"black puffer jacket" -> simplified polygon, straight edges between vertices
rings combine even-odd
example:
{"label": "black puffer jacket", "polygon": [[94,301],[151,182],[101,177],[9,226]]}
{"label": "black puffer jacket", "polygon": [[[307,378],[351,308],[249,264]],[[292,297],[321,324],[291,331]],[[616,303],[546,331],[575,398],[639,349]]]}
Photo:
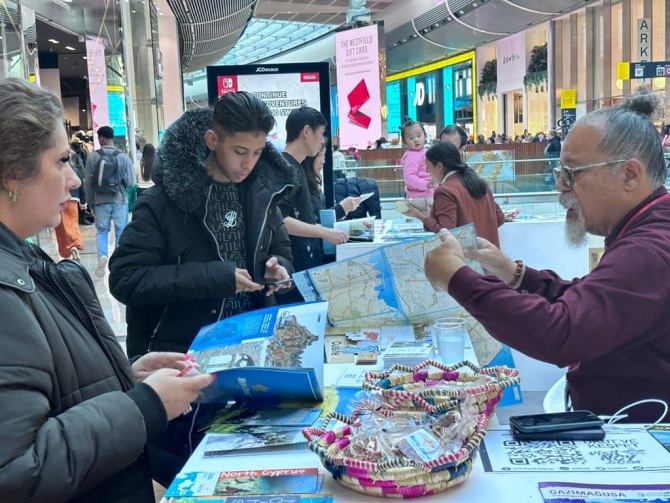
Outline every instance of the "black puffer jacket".
{"label": "black puffer jacket", "polygon": [[[144,191],[133,209],[133,219],[123,232],[119,245],[110,260],[110,292],[127,307],[128,339],[128,354],[132,356],[151,351],[186,351],[200,328],[219,320],[224,299],[235,296],[235,261],[221,261],[217,241],[204,223],[205,211],[213,180],[206,172],[203,163],[209,152],[203,135],[212,125],[212,109],[189,110],[166,131],[157,160],[159,166],[156,185]],[[296,172],[269,143],[251,174],[237,186],[246,226],[247,269],[253,278],[263,277],[265,263],[272,255],[292,273],[290,241],[276,202],[291,193],[296,184]],[[263,307],[268,299],[262,292],[254,295],[252,300],[255,307]]]}
{"label": "black puffer jacket", "polygon": [[349,196],[356,197],[373,191],[374,195],[363,201],[357,209],[347,214],[346,219],[347,220],[369,217],[381,218],[381,213],[380,194],[378,186],[374,179],[362,177],[353,177],[349,178],[337,178],[335,188],[335,199],[337,203]]}
{"label": "black puffer jacket", "polygon": [[39,248],[24,243],[0,223],[0,376],[0,499],[4,502],[85,502],[146,503],[154,501],[151,478],[143,451],[147,440],[162,434],[167,424],[165,411],[156,393],[145,383],[135,386],[131,368],[104,316],[89,276],[79,264],[67,260],[55,265]]}

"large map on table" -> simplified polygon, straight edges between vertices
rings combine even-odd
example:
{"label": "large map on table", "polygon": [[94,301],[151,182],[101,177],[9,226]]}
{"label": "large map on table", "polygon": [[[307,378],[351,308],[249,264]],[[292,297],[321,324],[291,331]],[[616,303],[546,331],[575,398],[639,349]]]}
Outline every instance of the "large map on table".
{"label": "large map on table", "polygon": [[[362,255],[294,274],[293,279],[306,301],[329,301],[328,322],[337,327],[376,327],[395,324],[430,325],[439,317],[466,317],[469,334],[480,365],[514,365],[510,349],[493,339],[479,323],[473,318],[447,293],[435,291],[425,277],[424,264],[426,253],[440,243],[439,237],[435,235],[427,238],[412,240],[383,246]],[[476,246],[477,241],[474,226],[470,224],[450,231],[464,248]],[[482,266],[477,262],[468,260],[468,265],[483,274]],[[519,389],[514,389],[512,401],[516,403],[520,401]]]}

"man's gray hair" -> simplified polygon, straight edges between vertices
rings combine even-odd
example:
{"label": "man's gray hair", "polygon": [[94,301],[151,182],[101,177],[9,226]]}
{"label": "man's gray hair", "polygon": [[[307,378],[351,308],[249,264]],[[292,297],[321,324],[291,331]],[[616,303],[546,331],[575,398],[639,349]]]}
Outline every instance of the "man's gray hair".
{"label": "man's gray hair", "polygon": [[575,124],[584,123],[599,127],[602,132],[602,138],[598,146],[601,151],[607,153],[610,159],[636,159],[645,166],[648,175],[655,189],[665,184],[667,173],[662,144],[657,130],[652,121],[653,114],[659,104],[659,98],[647,88],[642,87],[632,95],[626,98],[616,106],[598,109],[583,116]]}

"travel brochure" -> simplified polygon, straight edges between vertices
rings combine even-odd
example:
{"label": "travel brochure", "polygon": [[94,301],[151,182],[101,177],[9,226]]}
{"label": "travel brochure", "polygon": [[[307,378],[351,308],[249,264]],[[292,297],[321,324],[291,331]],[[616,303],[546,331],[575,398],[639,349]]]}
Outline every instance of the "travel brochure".
{"label": "travel brochure", "polygon": [[251,470],[212,472],[188,472],[178,474],[165,493],[165,497],[241,496],[248,495],[314,494],[320,489],[318,468],[293,468],[287,469]]}
{"label": "travel brochure", "polygon": [[554,482],[540,482],[539,488],[545,503],[606,503],[610,502],[635,503],[660,503],[670,501],[670,485],[608,485]]}
{"label": "travel brochure", "polygon": [[253,408],[272,407],[280,400],[302,400],[321,401],[323,397],[323,368],[324,338],[327,310],[326,301],[285,306],[276,306],[241,314],[225,319],[201,329],[189,349],[189,354],[198,362],[200,372],[216,374],[215,382],[201,392],[198,402],[227,402],[234,399],[238,404],[253,404]]}
{"label": "travel brochure", "polygon": [[197,503],[201,502],[214,503],[332,503],[334,500],[332,494],[273,494],[269,495],[253,495],[231,496],[213,496],[191,497],[167,497],[162,499],[160,503]]}
{"label": "travel brochure", "polygon": [[279,450],[288,450],[301,448],[307,445],[307,442],[302,434],[303,427],[259,426],[227,425],[216,425],[210,429],[204,440],[205,444],[204,457],[217,457],[231,454],[240,455],[253,454],[261,452],[269,452]]}

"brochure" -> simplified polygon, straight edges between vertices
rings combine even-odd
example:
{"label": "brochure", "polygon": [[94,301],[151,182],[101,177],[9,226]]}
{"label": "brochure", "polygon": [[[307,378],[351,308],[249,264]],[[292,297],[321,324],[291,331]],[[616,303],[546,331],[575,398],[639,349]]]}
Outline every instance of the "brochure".
{"label": "brochure", "polygon": [[219,321],[200,330],[188,352],[198,362],[200,372],[217,374],[215,382],[201,392],[198,402],[226,402],[234,400],[241,404],[249,404],[251,408],[272,407],[280,400],[302,400],[321,401],[323,397],[323,371],[324,333],[328,302],[311,303],[272,307],[245,313]]}
{"label": "brochure", "polygon": [[309,408],[296,408],[281,407],[269,409],[253,410],[246,408],[235,408],[225,409],[217,414],[214,420],[210,423],[211,426],[228,425],[259,426],[279,426],[302,427],[308,427],[314,424],[321,414],[322,409],[317,407]]}
{"label": "brochure", "polygon": [[375,217],[368,217],[359,219],[338,221],[333,224],[334,228],[345,231],[350,237],[350,241],[373,241],[374,237]]}
{"label": "brochure", "polygon": [[539,482],[539,488],[545,503],[596,503],[619,502],[654,503],[666,502],[670,500],[670,485],[608,485],[554,482]]}
{"label": "brochure", "polygon": [[648,430],[650,434],[666,448],[670,453],[670,425],[652,425]]}
{"label": "brochure", "polygon": [[216,503],[333,503],[333,494],[273,494],[271,495],[253,495],[231,496],[213,496],[191,497],[166,497],[161,500],[161,503],[197,503],[201,502]]}
{"label": "brochure", "polygon": [[305,447],[307,442],[302,434],[303,427],[253,426],[229,425],[216,425],[210,428],[205,440],[204,457],[216,457],[231,454],[237,455],[282,450],[290,450]]}
{"label": "brochure", "polygon": [[294,469],[277,469],[210,472],[195,472],[179,473],[165,493],[165,497],[206,496],[231,496],[254,495],[315,493],[318,489],[318,468],[296,468]]}

